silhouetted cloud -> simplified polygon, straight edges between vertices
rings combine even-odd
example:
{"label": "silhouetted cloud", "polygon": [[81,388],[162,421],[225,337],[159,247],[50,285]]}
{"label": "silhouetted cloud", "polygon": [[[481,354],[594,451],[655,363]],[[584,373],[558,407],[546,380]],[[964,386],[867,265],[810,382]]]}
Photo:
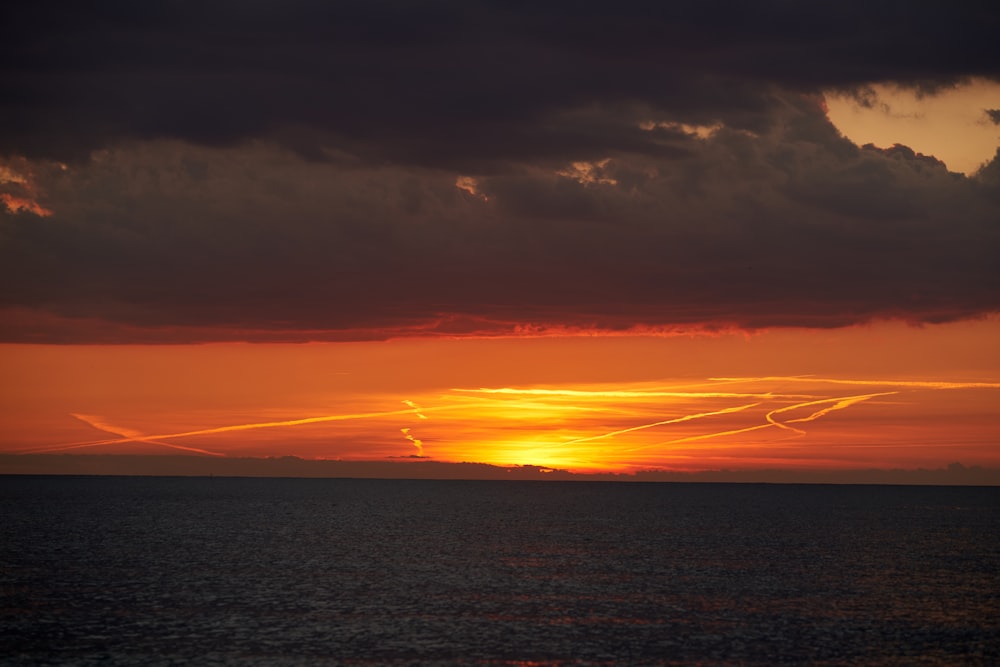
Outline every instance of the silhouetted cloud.
{"label": "silhouetted cloud", "polygon": [[347,2],[132,4],[23,3],[3,9],[0,45],[7,94],[0,102],[0,340],[45,342],[360,339],[392,336],[697,327],[840,326],[879,317],[941,322],[999,310],[1000,167],[995,159],[972,178],[948,172],[941,162],[906,148],[858,147],[842,137],[826,117],[820,92],[891,81],[930,92],[969,76],[1000,77],[994,40],[1000,19],[991,4],[719,3],[435,3]]}

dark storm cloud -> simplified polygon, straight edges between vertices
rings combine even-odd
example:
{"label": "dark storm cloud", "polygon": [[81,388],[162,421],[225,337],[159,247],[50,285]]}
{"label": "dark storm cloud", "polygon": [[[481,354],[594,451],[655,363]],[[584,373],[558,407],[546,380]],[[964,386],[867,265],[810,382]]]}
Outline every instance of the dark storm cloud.
{"label": "dark storm cloud", "polygon": [[975,316],[1000,309],[1000,160],[968,179],[905,147],[859,147],[840,136],[825,115],[819,90],[837,88],[863,95],[870,82],[893,81],[930,91],[966,76],[998,76],[997,15],[991,4],[718,2],[593,5],[495,3],[208,3],[184,3],[35,3],[6,7],[0,25],[0,199],[0,340],[41,342],[355,339],[407,334],[502,334],[516,331],[615,330],[685,327],[840,326],[885,316],[927,322]]}
{"label": "dark storm cloud", "polygon": [[723,128],[705,140],[687,136],[683,157],[638,154],[590,163],[567,163],[557,170],[527,164],[456,187],[456,173],[412,166],[364,166],[310,161],[268,143],[233,149],[201,148],[175,142],[149,142],[98,153],[85,167],[35,172],[54,216],[43,218],[24,212],[3,214],[2,276],[7,340],[192,340],[246,338],[256,340],[365,338],[404,334],[498,334],[529,330],[701,327],[839,326],[885,316],[917,321],[946,321],[1000,309],[1000,275],[995,260],[1000,243],[1000,201],[995,161],[975,180],[948,171],[941,162],[905,148],[858,147],[836,134],[818,106],[807,99],[788,104],[770,133],[759,135]]}
{"label": "dark storm cloud", "polygon": [[367,1],[317,2],[7,3],[0,21],[0,52],[4,84],[0,107],[0,153],[68,159],[125,139],[176,138],[212,146],[268,135],[317,158],[320,146],[370,159],[491,169],[495,160],[580,158],[617,151],[656,151],[659,147],[620,122],[623,114],[639,112],[690,123],[724,122],[727,126],[763,131],[777,102],[773,87],[806,92],[890,80],[931,88],[969,75],[1000,75],[995,37],[1000,31],[1000,14],[991,2],[854,3],[736,2],[452,2],[412,3]]}

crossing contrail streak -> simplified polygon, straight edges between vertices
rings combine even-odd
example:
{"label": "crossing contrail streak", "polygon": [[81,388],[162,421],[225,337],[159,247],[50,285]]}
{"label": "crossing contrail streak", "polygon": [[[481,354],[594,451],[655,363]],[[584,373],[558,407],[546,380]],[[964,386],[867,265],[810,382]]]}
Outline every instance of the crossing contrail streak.
{"label": "crossing contrail streak", "polygon": [[[119,427],[105,428],[95,427],[122,437],[117,438],[69,443],[55,446],[23,450],[23,453],[37,453],[103,446],[141,440],[145,442],[205,453],[224,455],[195,448],[186,448],[180,445],[159,442],[164,440],[272,428],[291,427],[310,424],[356,420],[416,414],[420,419],[428,419],[424,413],[433,412],[472,410],[477,407],[494,408],[504,407],[488,399],[482,399],[473,404],[445,405],[424,408],[409,400],[401,401],[409,407],[404,409],[347,414],[328,415],[287,420],[248,423],[161,434],[142,434],[136,431]],[[526,405],[518,403],[520,409],[544,409],[545,406]]]}
{"label": "crossing contrail streak", "polygon": [[630,449],[625,451],[637,451],[657,447],[745,433],[772,427],[777,427],[792,431],[800,435],[806,434],[802,430],[792,427],[775,419],[774,415],[810,406],[834,403],[831,407],[814,412],[809,416],[788,421],[795,423],[813,421],[833,411],[843,409],[855,404],[875,397],[895,394],[899,392],[892,391],[844,397],[836,397],[799,403],[773,410],[764,415],[767,423],[736,429],[696,435]]}
{"label": "crossing contrail streak", "polygon": [[804,435],[806,431],[790,426],[773,418],[775,414],[782,412],[782,410],[773,410],[765,414],[765,419],[769,425],[793,432],[799,435]]}
{"label": "crossing contrail streak", "polygon": [[[806,431],[786,425],[790,423],[799,423],[812,421],[833,411],[843,409],[857,403],[875,397],[895,394],[899,392],[891,391],[854,396],[830,398],[800,403],[772,410],[766,414],[765,418],[771,425],[794,432],[800,435],[804,435]],[[814,405],[821,405],[834,402],[832,406],[815,412],[809,416],[783,422],[775,420],[774,415]]]}
{"label": "crossing contrail streak", "polygon": [[681,417],[644,424],[596,435],[572,440],[561,443],[565,445],[582,443],[616,436],[631,432],[643,430],[659,426],[684,422],[717,415],[737,412],[760,405],[760,403],[753,403],[707,412],[686,415]]}
{"label": "crossing contrail streak", "polygon": [[[46,452],[124,443],[141,439],[145,442],[155,442],[164,440],[270,428],[287,427],[319,423],[354,420],[414,414],[414,407],[398,410],[321,416],[287,420],[231,425],[173,433],[144,435],[130,430],[125,430],[131,435],[124,435],[120,429],[112,430],[96,427],[123,437],[116,439],[72,443],[64,445],[29,450],[29,452]],[[465,409],[469,406],[438,406],[429,408],[420,408],[421,412]],[[165,446],[183,447],[169,444]],[[189,447],[193,451],[203,451]]]}
{"label": "crossing contrail streak", "polygon": [[414,402],[405,398],[402,402],[410,407],[415,415],[419,418],[423,420],[429,419],[422,412],[422,408]]}
{"label": "crossing contrail streak", "polygon": [[122,437],[127,441],[133,441],[162,446],[184,451],[189,451],[214,456],[223,456],[223,454],[198,448],[184,446],[152,439],[132,429],[111,425],[105,422],[99,417],[83,414],[74,413],[70,415],[96,429]]}
{"label": "crossing contrail streak", "polygon": [[[854,404],[876,397],[898,394],[900,392],[890,391],[857,396],[847,397],[839,400],[831,406],[817,411],[805,417],[789,420],[788,423],[799,423],[813,421],[831,412],[847,408]],[[801,405],[795,407],[802,407],[820,404],[819,402],[800,404]]]}

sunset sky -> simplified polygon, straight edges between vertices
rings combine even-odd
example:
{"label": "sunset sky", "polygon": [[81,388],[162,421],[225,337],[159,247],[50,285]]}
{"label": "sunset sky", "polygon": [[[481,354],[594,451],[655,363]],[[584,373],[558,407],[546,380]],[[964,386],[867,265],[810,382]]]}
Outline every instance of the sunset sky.
{"label": "sunset sky", "polygon": [[188,454],[207,462],[228,456],[397,462],[470,462],[594,472],[761,470],[799,471],[944,468],[953,463],[1000,470],[1000,49],[1000,13],[991,2],[869,3],[704,2],[664,3],[302,2],[159,4],[22,3],[0,9],[0,455],[0,474],[18,454]]}

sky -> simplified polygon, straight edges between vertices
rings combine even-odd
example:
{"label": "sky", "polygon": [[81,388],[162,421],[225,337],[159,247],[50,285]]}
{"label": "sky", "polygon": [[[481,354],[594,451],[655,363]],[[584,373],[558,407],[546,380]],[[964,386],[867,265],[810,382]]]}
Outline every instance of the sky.
{"label": "sky", "polygon": [[733,470],[836,471],[946,469],[951,463],[1000,470],[1000,60],[995,44],[1000,13],[988,2],[871,3],[701,2],[659,3],[303,2],[121,4],[23,3],[0,9],[0,314],[0,472],[20,455],[193,456],[192,471],[219,459],[241,457],[527,466],[584,473]]}

